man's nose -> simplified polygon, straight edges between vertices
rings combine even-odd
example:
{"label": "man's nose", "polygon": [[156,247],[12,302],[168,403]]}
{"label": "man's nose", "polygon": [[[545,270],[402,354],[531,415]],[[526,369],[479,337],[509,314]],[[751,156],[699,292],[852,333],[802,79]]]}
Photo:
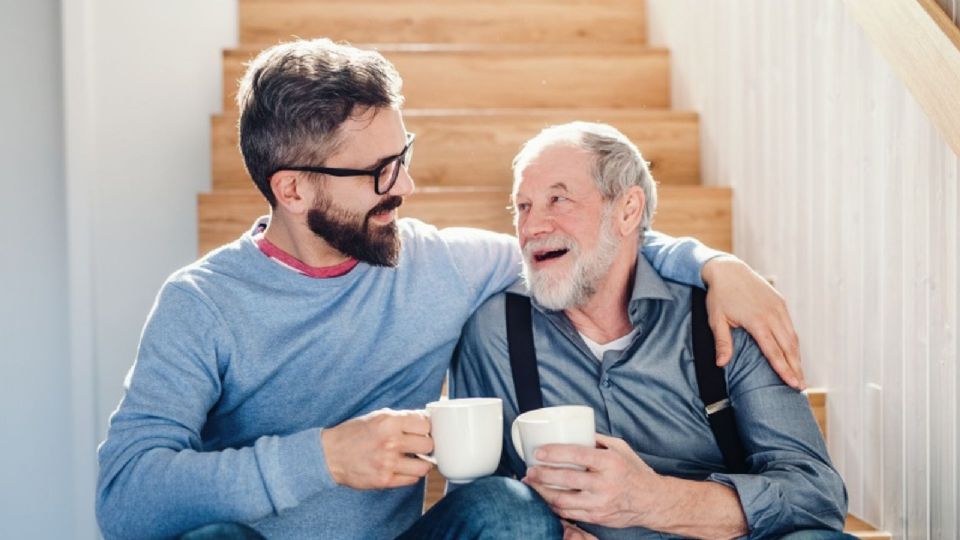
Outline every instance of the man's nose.
{"label": "man's nose", "polygon": [[415,183],[412,177],[409,173],[406,167],[401,166],[398,175],[397,180],[388,192],[389,195],[394,195],[403,197],[412,194],[415,189]]}
{"label": "man's nose", "polygon": [[536,207],[532,206],[518,221],[518,236],[525,238],[535,238],[540,235],[552,232],[554,226],[552,218],[548,213],[543,211]]}

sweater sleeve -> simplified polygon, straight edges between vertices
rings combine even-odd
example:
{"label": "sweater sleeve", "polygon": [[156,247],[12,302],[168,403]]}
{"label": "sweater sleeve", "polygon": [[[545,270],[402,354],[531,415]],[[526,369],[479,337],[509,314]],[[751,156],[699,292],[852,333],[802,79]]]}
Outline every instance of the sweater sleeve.
{"label": "sweater sleeve", "polygon": [[325,464],[319,428],[283,435],[264,436],[250,441],[248,446],[211,451],[205,448],[201,436],[208,413],[220,398],[222,374],[228,367],[234,342],[214,307],[193,293],[170,282],[161,291],[145,325],[135,363],[125,382],[125,395],[110,420],[107,437],[98,450],[99,470],[96,505],[97,517],[105,539],[136,538],[168,538],[210,522],[249,522],[289,509],[320,490],[334,485]]}
{"label": "sweater sleeve", "polygon": [[713,258],[725,253],[711,249],[693,238],[688,237],[674,238],[656,231],[646,231],[641,252],[651,265],[663,278],[695,287],[704,288],[701,273],[703,265]]}
{"label": "sweater sleeve", "polygon": [[482,303],[495,294],[504,290],[519,279],[521,271],[521,258],[519,246],[515,237],[509,235],[471,228],[447,228],[440,232],[449,250],[455,268],[473,294],[470,312],[475,311]]}

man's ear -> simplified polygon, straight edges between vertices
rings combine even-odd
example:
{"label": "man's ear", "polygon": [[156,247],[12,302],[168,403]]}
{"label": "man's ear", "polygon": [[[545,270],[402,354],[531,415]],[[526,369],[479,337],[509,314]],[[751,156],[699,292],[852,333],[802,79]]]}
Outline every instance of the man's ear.
{"label": "man's ear", "polygon": [[646,200],[643,190],[638,186],[632,186],[621,196],[617,211],[616,220],[616,226],[621,235],[625,236],[636,235],[639,228],[642,223]]}
{"label": "man's ear", "polygon": [[269,178],[270,185],[278,206],[282,207],[291,214],[301,214],[306,212],[313,206],[314,194],[311,186],[307,186],[308,180],[300,175],[292,171],[279,171]]}

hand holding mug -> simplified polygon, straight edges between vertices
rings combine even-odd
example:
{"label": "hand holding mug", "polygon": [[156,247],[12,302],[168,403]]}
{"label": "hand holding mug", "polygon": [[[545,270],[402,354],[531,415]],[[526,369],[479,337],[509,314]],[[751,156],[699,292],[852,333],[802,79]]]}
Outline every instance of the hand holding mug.
{"label": "hand holding mug", "polygon": [[330,473],[336,483],[358,489],[380,489],[413,485],[429,472],[432,465],[411,455],[419,453],[430,453],[433,449],[433,441],[428,435],[430,431],[430,422],[421,411],[398,411],[383,409],[344,422],[334,427],[325,429],[321,433],[321,441]]}

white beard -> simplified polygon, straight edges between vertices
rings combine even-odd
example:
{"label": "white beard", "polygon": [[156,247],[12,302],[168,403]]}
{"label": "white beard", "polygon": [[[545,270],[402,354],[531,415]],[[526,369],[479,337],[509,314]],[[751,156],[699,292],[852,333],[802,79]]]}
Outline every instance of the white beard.
{"label": "white beard", "polygon": [[[556,234],[549,237],[528,242],[523,248],[523,277],[529,290],[536,301],[546,309],[558,311],[586,304],[596,292],[600,281],[606,276],[616,256],[619,243],[613,231],[612,221],[605,211],[596,248],[591,253],[581,253],[580,247],[573,239],[561,234]],[[564,257],[574,257],[574,263],[567,271],[556,269],[538,271],[533,269],[532,264],[533,253],[538,251],[568,249]]]}

